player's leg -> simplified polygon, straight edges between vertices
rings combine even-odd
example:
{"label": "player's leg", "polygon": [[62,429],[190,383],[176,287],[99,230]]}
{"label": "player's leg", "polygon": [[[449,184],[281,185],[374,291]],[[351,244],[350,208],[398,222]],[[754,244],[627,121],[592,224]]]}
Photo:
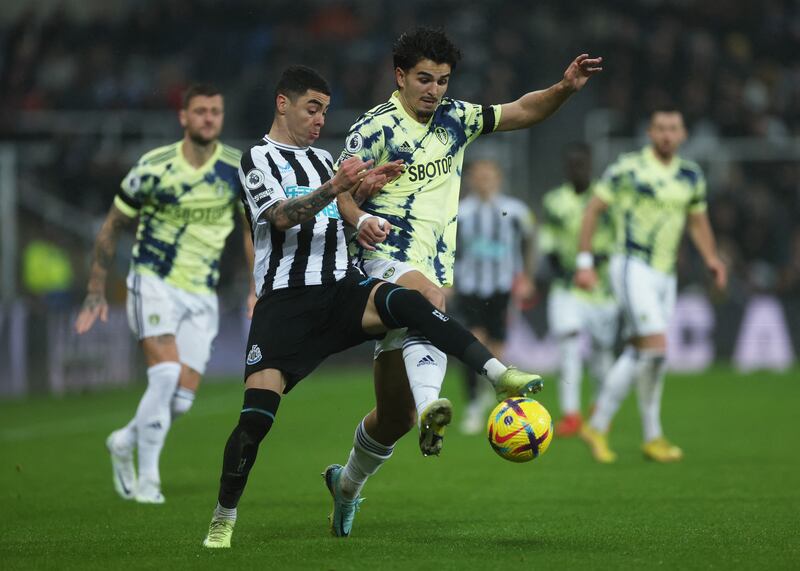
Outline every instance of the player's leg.
{"label": "player's leg", "polygon": [[542,389],[543,383],[538,375],[523,372],[511,367],[507,367],[490,353],[486,346],[481,343],[459,323],[434,307],[418,292],[387,283],[380,283],[372,288],[367,306],[362,317],[362,328],[368,333],[377,334],[388,329],[407,327],[419,330],[438,348],[444,352],[453,355],[482,375],[486,376],[495,387],[496,396],[501,400],[510,396],[520,396],[535,393]]}
{"label": "player's leg", "polygon": [[[636,376],[638,401],[643,430],[643,454],[649,459],[661,462],[672,462],[681,460],[683,456],[682,450],[670,442],[664,437],[661,421],[661,400],[663,392],[666,367],[666,336],[664,332],[641,340],[637,347],[639,351],[639,359]],[[659,281],[661,328],[665,332],[674,307],[676,283],[673,277],[661,275]]]}
{"label": "player's leg", "polygon": [[[434,345],[418,330],[410,329],[407,337],[403,344],[403,358],[408,379],[413,394],[421,429],[424,429],[426,420],[434,412],[426,409],[439,400],[447,365],[447,355]],[[440,311],[445,312],[446,300],[441,288],[431,282],[421,272],[414,270],[402,274],[393,282],[403,287],[418,291],[435,307]],[[451,409],[446,415],[448,424],[452,413]],[[449,401],[436,404],[449,407]]]}
{"label": "player's leg", "polygon": [[592,341],[590,367],[590,372],[594,382],[594,394],[590,410],[594,409],[604,380],[614,363],[614,348],[617,338],[619,319],[619,308],[614,301],[589,306],[588,317],[588,326]]}
{"label": "player's leg", "polygon": [[583,366],[580,350],[580,333],[582,326],[582,316],[579,301],[571,292],[558,288],[553,288],[548,298],[548,321],[551,332],[557,339],[559,352],[559,372],[558,391],[562,417],[556,426],[556,434],[561,437],[574,436],[579,432],[583,422],[580,411],[580,395],[583,373]]}
{"label": "player's leg", "polygon": [[141,343],[147,367],[148,386],[137,408],[136,415],[136,426],[138,461],[138,485],[135,499],[142,503],[164,503],[164,497],[161,492],[159,460],[172,420],[171,407],[172,398],[177,389],[181,370],[175,336],[170,333],[144,338]]}
{"label": "player's leg", "polygon": [[358,425],[355,432],[353,445],[346,464],[342,466],[335,464],[328,467],[323,475],[334,500],[333,510],[330,515],[331,531],[334,535],[342,537],[350,536],[355,515],[361,500],[360,493],[368,478],[376,473],[381,466],[391,457],[396,441],[414,427],[416,417],[414,399],[404,372],[402,351],[395,350],[382,352],[376,357],[374,374],[375,382],[376,406]]}
{"label": "player's leg", "polygon": [[[479,380],[477,372],[468,366],[463,365],[464,380],[464,384],[466,396],[466,405],[460,428],[463,433],[468,434],[478,434],[484,427],[485,419],[481,417],[482,404],[484,383]],[[477,340],[491,349],[489,344],[488,333],[485,328],[471,326],[469,330],[475,336]]]}
{"label": "player's leg", "polygon": [[[156,503],[164,502],[160,491],[160,476],[158,472],[158,458],[170,421],[170,400],[175,391],[180,373],[174,333],[177,329],[180,308],[173,298],[171,290],[160,279],[131,273],[128,277],[127,313],[130,326],[142,345],[147,368],[148,384],[132,421],[126,426],[113,432],[106,441],[111,456],[115,488],[121,497]],[[139,447],[139,475],[137,479],[133,458],[136,447]]]}
{"label": "player's leg", "polygon": [[237,514],[237,506],[246,486],[249,474],[255,462],[260,444],[271,428],[275,419],[282,395],[286,387],[286,378],[281,371],[274,369],[264,369],[249,375],[246,380],[243,406],[240,413],[238,422],[229,437],[224,448],[222,471],[217,504],[213,514],[208,534],[203,543],[207,548],[229,548]]}
{"label": "player's leg", "polygon": [[635,258],[624,256],[615,256],[610,263],[610,278],[615,297],[622,310],[627,341],[626,346],[607,374],[597,400],[597,405],[589,421],[582,429],[581,436],[588,444],[595,459],[604,463],[614,462],[617,456],[608,447],[607,436],[612,420],[630,390],[635,378],[637,370],[639,338],[649,334],[648,328],[657,318],[653,312],[657,305],[657,293],[647,266]]}

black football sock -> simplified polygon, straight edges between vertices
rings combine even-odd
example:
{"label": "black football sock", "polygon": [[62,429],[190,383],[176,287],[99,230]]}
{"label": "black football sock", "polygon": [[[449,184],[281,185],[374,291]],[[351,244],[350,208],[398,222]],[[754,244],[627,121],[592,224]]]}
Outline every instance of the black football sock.
{"label": "black football sock", "polygon": [[223,466],[218,499],[220,506],[230,509],[236,507],[246,485],[249,473],[255,461],[259,445],[270,429],[274,421],[281,397],[273,391],[260,389],[245,389],[244,404],[238,424],[231,434],[226,444],[223,459]]}
{"label": "black football sock", "polygon": [[406,327],[420,331],[435,347],[448,354],[453,355],[479,374],[486,374],[484,366],[493,357],[489,350],[475,338],[473,334],[452,318],[434,307],[420,292],[387,283],[378,288],[374,297],[375,306],[382,321],[388,328],[399,328]]}

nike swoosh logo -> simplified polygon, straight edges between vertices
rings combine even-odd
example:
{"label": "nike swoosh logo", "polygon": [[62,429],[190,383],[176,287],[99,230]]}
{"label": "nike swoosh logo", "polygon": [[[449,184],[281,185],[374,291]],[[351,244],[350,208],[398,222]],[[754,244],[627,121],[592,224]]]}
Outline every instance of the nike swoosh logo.
{"label": "nike swoosh logo", "polygon": [[132,492],[125,486],[123,478],[121,476],[119,471],[115,469],[115,473],[120,484],[125,494],[128,495]]}

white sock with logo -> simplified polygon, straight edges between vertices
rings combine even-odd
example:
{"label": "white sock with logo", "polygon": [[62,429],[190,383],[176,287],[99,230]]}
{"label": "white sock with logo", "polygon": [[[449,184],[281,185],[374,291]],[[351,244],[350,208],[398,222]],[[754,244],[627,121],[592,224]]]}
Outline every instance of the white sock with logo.
{"label": "white sock with logo", "polygon": [[439,398],[447,366],[447,356],[433,345],[424,337],[415,332],[409,332],[403,344],[403,357],[410,387],[413,395],[417,412],[419,418],[426,407],[433,401]]}
{"label": "white sock with logo", "polygon": [[160,482],[159,459],[171,422],[171,413],[170,404],[177,387],[182,366],[176,362],[162,362],[147,369],[148,385],[137,409],[136,416],[137,438],[139,466],[139,481],[145,480],[155,482]]}

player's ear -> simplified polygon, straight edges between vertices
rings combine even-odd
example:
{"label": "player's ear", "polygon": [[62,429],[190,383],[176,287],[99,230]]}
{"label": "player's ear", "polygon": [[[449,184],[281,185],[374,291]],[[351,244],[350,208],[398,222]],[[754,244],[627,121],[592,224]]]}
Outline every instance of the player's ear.
{"label": "player's ear", "polygon": [[396,85],[400,88],[405,88],[405,82],[406,74],[404,70],[399,67],[395,67],[395,73]]}
{"label": "player's ear", "polygon": [[289,104],[289,100],[288,97],[282,94],[278,94],[276,97],[276,109],[278,113],[282,115],[286,113],[286,110]]}
{"label": "player's ear", "polygon": [[188,116],[187,118],[188,113],[186,109],[181,109],[179,112],[179,119],[180,125],[184,128],[186,128],[188,123]]}

